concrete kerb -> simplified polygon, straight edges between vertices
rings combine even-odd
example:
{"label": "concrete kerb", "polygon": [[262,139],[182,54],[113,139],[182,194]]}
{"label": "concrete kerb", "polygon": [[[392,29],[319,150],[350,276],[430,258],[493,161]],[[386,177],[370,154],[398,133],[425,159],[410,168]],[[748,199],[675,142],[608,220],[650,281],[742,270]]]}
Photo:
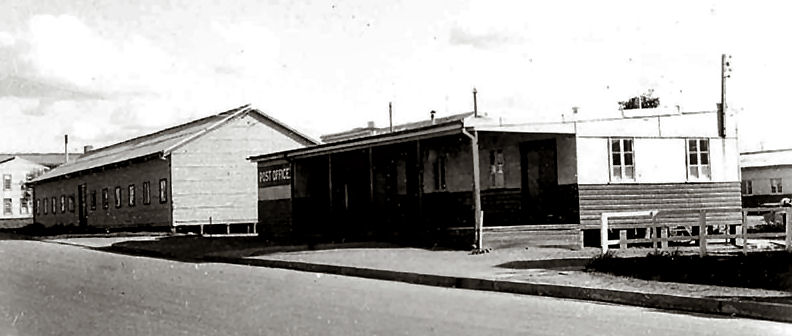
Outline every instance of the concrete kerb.
{"label": "concrete kerb", "polygon": [[394,281],[431,286],[488,291],[602,302],[638,306],[650,308],[742,317],[792,323],[792,306],[783,304],[710,298],[698,298],[659,294],[650,294],[615,290],[495,280],[426,274],[345,266],[270,259],[253,259],[212,256],[201,258],[205,261],[274,268],[357,277],[380,280]]}

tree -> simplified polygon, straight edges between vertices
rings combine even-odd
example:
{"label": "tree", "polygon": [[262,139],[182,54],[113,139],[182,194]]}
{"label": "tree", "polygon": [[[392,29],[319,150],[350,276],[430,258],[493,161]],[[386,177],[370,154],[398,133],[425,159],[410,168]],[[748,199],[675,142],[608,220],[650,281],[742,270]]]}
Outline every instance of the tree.
{"label": "tree", "polygon": [[654,90],[650,88],[647,92],[639,96],[630,98],[628,100],[619,102],[620,110],[626,110],[642,108],[654,108],[659,107],[660,103],[659,97],[652,97]]}

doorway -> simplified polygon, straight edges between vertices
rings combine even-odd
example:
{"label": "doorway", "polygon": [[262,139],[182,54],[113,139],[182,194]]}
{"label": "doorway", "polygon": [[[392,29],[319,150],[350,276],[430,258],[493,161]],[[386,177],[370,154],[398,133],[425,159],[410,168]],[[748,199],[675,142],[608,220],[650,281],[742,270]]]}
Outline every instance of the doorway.
{"label": "doorway", "polygon": [[522,216],[524,224],[552,224],[557,222],[557,210],[559,206],[557,202],[558,179],[557,166],[557,151],[555,138],[545,140],[538,140],[522,143],[520,148],[521,158],[522,202]]}

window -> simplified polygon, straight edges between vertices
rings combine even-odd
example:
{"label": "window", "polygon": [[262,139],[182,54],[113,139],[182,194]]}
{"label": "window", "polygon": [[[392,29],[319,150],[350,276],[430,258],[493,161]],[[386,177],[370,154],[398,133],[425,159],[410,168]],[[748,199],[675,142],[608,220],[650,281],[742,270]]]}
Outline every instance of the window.
{"label": "window", "polygon": [[11,190],[12,180],[12,176],[9,174],[3,174],[3,190]]}
{"label": "window", "polygon": [[144,181],[142,185],[143,191],[143,204],[147,205],[150,204],[151,200],[150,185],[148,181]]}
{"label": "window", "polygon": [[710,180],[711,175],[708,139],[688,139],[687,142],[688,164],[688,180]]}
{"label": "window", "polygon": [[114,199],[116,208],[120,208],[122,205],[122,197],[121,188],[118,186],[116,186],[114,192],[115,190],[114,194],[115,198]]}
{"label": "window", "polygon": [[610,139],[610,173],[611,181],[633,181],[635,178],[634,157],[633,146],[633,139]]}
{"label": "window", "polygon": [[51,212],[53,215],[57,213],[57,199],[56,197],[52,197],[51,200]]}
{"label": "window", "polygon": [[160,203],[164,203],[167,202],[167,196],[168,198],[167,191],[167,179],[160,179],[159,182],[159,199]]}
{"label": "window", "polygon": [[90,194],[90,209],[92,210],[96,210],[97,199],[96,190],[92,190]]}
{"label": "window", "polygon": [[446,182],[446,162],[447,158],[446,158],[445,154],[438,154],[433,164],[435,190],[446,190],[447,187]]}
{"label": "window", "polygon": [[68,211],[74,213],[75,211],[75,197],[74,195],[70,195],[68,199]]}
{"label": "window", "polygon": [[128,206],[132,207],[135,206],[135,185],[129,185],[128,188]]}
{"label": "window", "polygon": [[49,199],[45,198],[43,200],[43,213],[45,216],[48,212],[48,200]]}
{"label": "window", "polygon": [[492,187],[500,188],[504,187],[505,182],[504,179],[504,158],[503,151],[500,149],[496,150],[490,150],[490,182]]}
{"label": "window", "polygon": [[774,194],[779,194],[783,193],[782,183],[782,179],[780,178],[771,178],[770,181],[771,193]]}
{"label": "window", "polygon": [[66,199],[65,195],[61,195],[60,198],[60,207],[61,213],[65,213],[66,211]]}
{"label": "window", "polygon": [[20,214],[28,214],[30,213],[29,209],[28,200],[24,198],[20,198]]}
{"label": "window", "polygon": [[3,201],[3,214],[6,215],[11,215],[12,213],[12,199],[8,198],[4,198]]}
{"label": "window", "polygon": [[751,195],[752,193],[752,181],[750,180],[746,180],[741,182],[741,193],[744,195]]}
{"label": "window", "polygon": [[34,205],[34,211],[36,215],[40,215],[41,211],[40,209],[41,209],[40,199],[36,199]]}
{"label": "window", "polygon": [[109,192],[107,188],[103,188],[102,191],[102,208],[104,209],[108,209],[109,207]]}

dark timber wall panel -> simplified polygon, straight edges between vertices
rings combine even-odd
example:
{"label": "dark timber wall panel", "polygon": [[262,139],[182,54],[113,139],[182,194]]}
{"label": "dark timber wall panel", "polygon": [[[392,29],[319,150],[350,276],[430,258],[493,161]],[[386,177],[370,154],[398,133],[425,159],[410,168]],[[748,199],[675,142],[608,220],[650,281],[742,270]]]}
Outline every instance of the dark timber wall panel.
{"label": "dark timber wall panel", "polygon": [[[740,186],[739,182],[714,182],[710,183],[675,183],[653,184],[613,184],[579,185],[580,218],[583,225],[600,225],[600,215],[604,212],[638,211],[643,210],[667,210],[713,208],[737,208],[741,206]],[[737,224],[742,220],[739,212],[735,211],[730,213],[708,214],[707,219],[708,223],[720,225],[729,224]],[[660,217],[667,222],[688,225],[697,223],[697,215],[692,213],[687,215],[673,215]],[[643,222],[647,220],[624,219],[612,221],[615,223],[628,221],[633,222]]]}

